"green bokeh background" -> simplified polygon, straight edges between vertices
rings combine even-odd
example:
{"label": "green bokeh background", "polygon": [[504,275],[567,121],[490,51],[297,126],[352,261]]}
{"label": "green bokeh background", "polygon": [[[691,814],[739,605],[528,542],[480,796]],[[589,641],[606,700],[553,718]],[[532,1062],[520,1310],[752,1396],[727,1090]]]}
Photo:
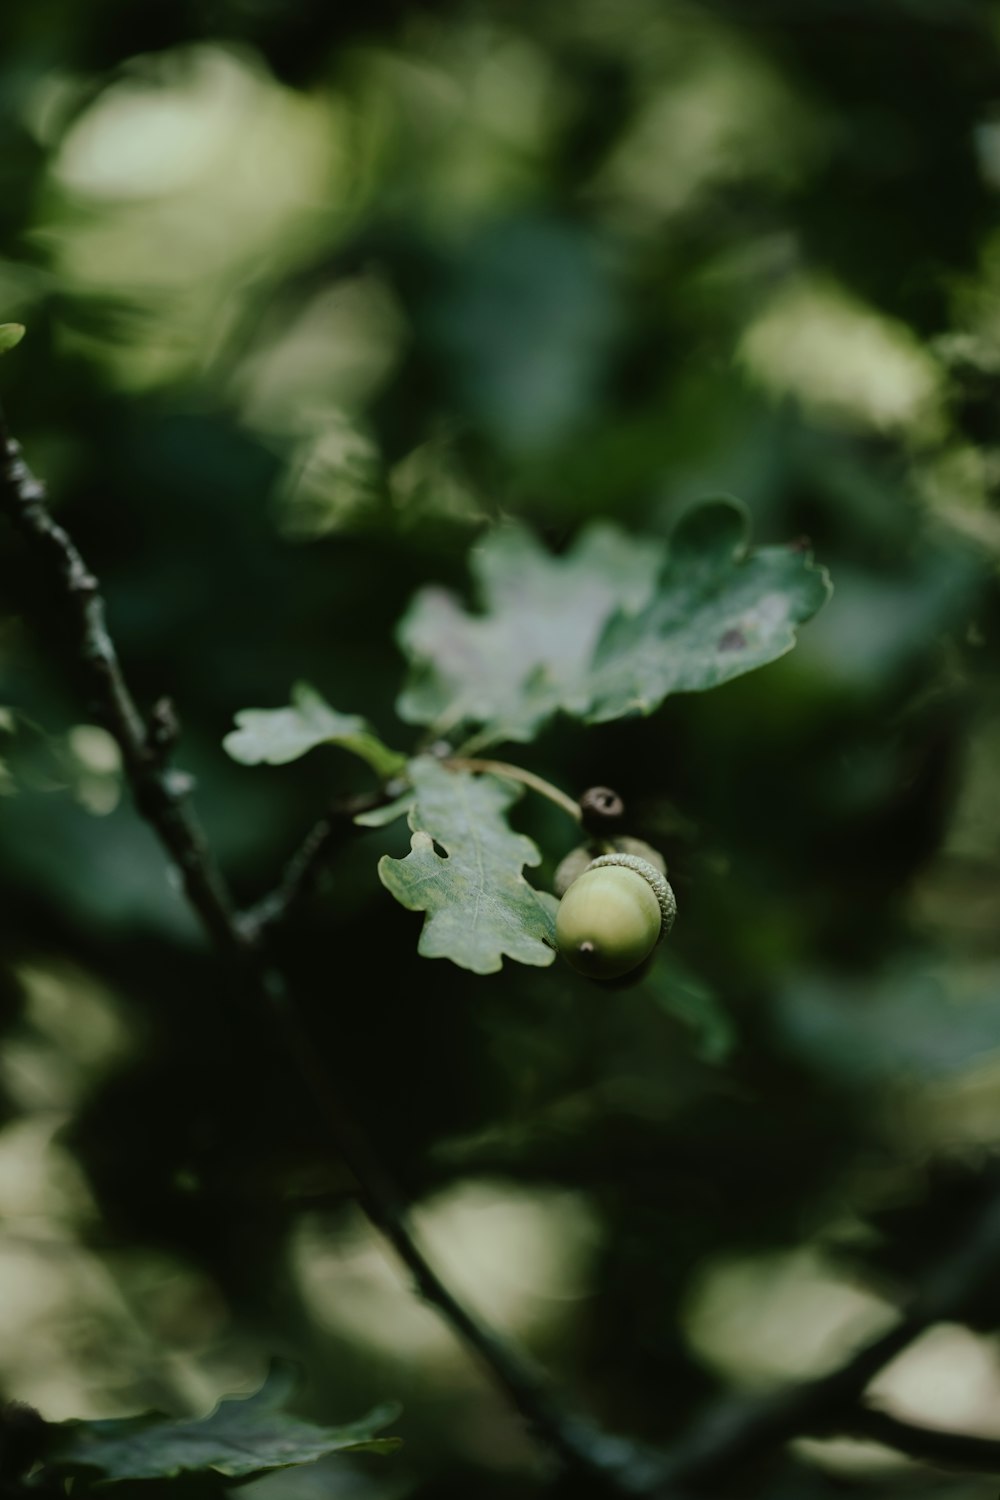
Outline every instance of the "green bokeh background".
{"label": "green bokeh background", "polygon": [[[558,970],[476,977],[415,956],[418,925],[377,884],[377,856],[406,849],[400,829],[359,836],[286,937],[284,956],[326,1061],[413,1199],[441,1263],[484,1314],[528,1344],[578,1402],[615,1429],[667,1444],[715,1392],[818,1372],[887,1316],[924,1260],[953,1239],[995,1177],[1000,1125],[1000,713],[996,568],[1000,547],[1000,5],[959,0],[768,0],[334,6],[302,1],[6,0],[0,24],[0,321],[24,321],[29,336],[0,366],[8,419],[106,590],[111,624],[139,701],[175,700],[199,812],[241,901],[259,898],[329,796],[367,785],[364,769],[333,750],[281,769],[236,767],[219,748],[238,708],[280,705],[300,677],[406,746],[393,706],[405,669],[392,629],[418,585],[465,587],[467,548],[499,516],[525,518],[557,550],[592,516],[659,533],[693,497],[737,493],[766,543],[809,537],[837,592],[790,658],[711,694],[673,699],[653,718],[589,730],[561,720],[523,757],[568,791],[611,782],[668,859],[681,911],[659,986],[608,996]],[[0,1114],[0,1386],[54,1418],[207,1408],[223,1393],[254,1388],[275,1352],[303,1365],[302,1410],[331,1423],[398,1396],[404,1453],[259,1481],[259,1499],[518,1497],[548,1492],[552,1476],[502,1401],[411,1291],[352,1205],[348,1175],[324,1154],[295,1080],[255,1028],[233,1026],[217,964],[122,789],[112,749],[67,662],[65,631],[29,561],[6,529],[0,537]],[[884,1398],[904,1415],[1000,1434],[999,1308],[981,1307],[978,1332],[939,1329],[884,1378]],[[993,1500],[995,1481],[928,1478],[877,1452],[814,1442],[737,1481],[739,1495],[819,1497],[849,1489]],[[573,840],[559,811],[524,801],[515,819],[544,849],[546,877]]]}

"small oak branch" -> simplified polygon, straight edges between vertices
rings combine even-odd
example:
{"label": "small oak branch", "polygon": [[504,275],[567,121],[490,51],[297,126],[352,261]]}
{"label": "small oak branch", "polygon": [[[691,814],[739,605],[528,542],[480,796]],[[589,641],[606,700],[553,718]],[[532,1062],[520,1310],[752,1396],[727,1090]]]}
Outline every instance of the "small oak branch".
{"label": "small oak branch", "polygon": [[187,801],[190,779],[167,766],[162,702],[147,725],[127,688],[113,641],[106,628],[104,604],[95,579],[66,530],[53,519],[46,504],[44,488],[28,468],[0,410],[0,504],[46,570],[63,601],[76,637],[77,658],[88,692],[117,743],[138,809],[156,830],[182,877],[185,893],[214,941],[228,951],[244,947],[232,904]]}
{"label": "small oak branch", "polygon": [[168,764],[177,729],[172,707],[162,700],[145,719],[131,695],[107,625],[98,584],[70,537],[48,512],[43,487],[28,469],[0,414],[0,505],[40,563],[67,615],[74,639],[74,658],[100,714],[118,743],[135,802],[180,872],[188,900],[210,936],[231,961],[244,991],[269,1017],[307,1088],[333,1147],[353,1172],[359,1204],[393,1248],[419,1291],[491,1373],[537,1436],[576,1474],[606,1495],[673,1497],[697,1495],[796,1436],[844,1433],[871,1438],[928,1462],[1000,1473],[1000,1441],[925,1429],[863,1404],[864,1393],[875,1375],[934,1323],[961,1318],[1000,1263],[1000,1198],[992,1204],[958,1247],[932,1270],[903,1319],[828,1375],[753,1401],[730,1401],[712,1412],[660,1462],[566,1411],[543,1376],[463,1306],[438,1276],[414,1238],[402,1199],[355,1121],[345,1114],[289,994],[286,982],[259,939],[307,894],[323,861],[348,837],[359,803],[338,804],[310,833],[271,894],[248,914],[237,911],[188,802],[189,779]]}
{"label": "small oak branch", "polygon": [[325,865],[336,852],[360,832],[354,820],[360,814],[388,804],[390,798],[387,792],[381,790],[340,799],[330,805],[325,815],[314,824],[290,858],[275,887],[251,908],[243,913],[241,920],[245,932],[256,938],[284,924],[312,892]]}
{"label": "small oak branch", "polygon": [[167,764],[177,725],[170,707],[161,701],[147,722],[129,690],[106,620],[98,584],[67,531],[54,520],[46,504],[44,487],[29,470],[0,410],[0,507],[25,540],[68,615],[77,662],[88,691],[121,750],[124,769],[137,806],[181,874],[187,898],[214,942],[232,963],[242,991],[274,1025],[311,1098],[332,1146],[353,1174],[359,1206],[392,1247],[419,1291],[490,1373],[539,1440],[572,1471],[605,1495],[620,1497],[642,1493],[645,1470],[636,1452],[565,1410],[545,1377],[466,1308],[440,1278],[415,1240],[401,1198],[359,1125],[345,1113],[298,1014],[283,976],[258,939],[260,932],[310,886],[320,862],[343,835],[341,819],[329,818],[319,825],[290,865],[265,910],[246,917],[236,909],[187,800],[190,780]]}

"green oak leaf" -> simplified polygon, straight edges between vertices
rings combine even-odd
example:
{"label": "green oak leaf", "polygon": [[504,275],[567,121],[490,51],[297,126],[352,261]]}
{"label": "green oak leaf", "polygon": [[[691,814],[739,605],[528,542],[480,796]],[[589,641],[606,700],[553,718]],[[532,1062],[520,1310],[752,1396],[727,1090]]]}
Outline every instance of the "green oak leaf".
{"label": "green oak leaf", "polygon": [[310,1463],[336,1453],[364,1451],[385,1454],[400,1446],[397,1438],[378,1438],[375,1434],[398,1416],[399,1408],[392,1403],[377,1408],[360,1420],[341,1427],[324,1427],[285,1413],[282,1408],[294,1390],[294,1375],[286,1366],[276,1365],[256,1395],[223,1400],[211,1414],[199,1420],[180,1421],[156,1414],[120,1419],[66,1422],[52,1427],[53,1449],[46,1462],[49,1469],[99,1470],[101,1488],[112,1483],[160,1480],[206,1472],[239,1480],[268,1471]]}
{"label": "green oak leaf", "polygon": [[427,912],[417,950],[425,957],[444,957],[481,975],[500,970],[504,956],[538,968],[551,964],[555,957],[554,917],[557,903],[554,897],[534,890],[523,877],[522,868],[540,864],[541,854],[530,839],[509,829],[506,811],[521,793],[518,787],[495,776],[448,769],[428,756],[411,761],[409,771],[416,799],[408,821],[412,830],[411,851],[403,860],[384,856],[377,867],[381,881],[394,897],[408,909]]}
{"label": "green oak leaf", "polygon": [[0,325],[0,354],[6,353],[16,347],[25,336],[26,330],[25,326],[18,323],[5,323]]}
{"label": "green oak leaf", "polygon": [[798,546],[747,550],[748,520],[745,508],[729,497],[702,502],[683,515],[669,539],[627,536],[609,524],[587,527],[564,557],[552,557],[521,526],[500,526],[473,553],[471,563],[480,613],[471,613],[440,588],[420,591],[400,624],[399,641],[411,661],[411,675],[397,705],[402,718],[447,732],[460,725],[479,725],[484,740],[529,740],[557,709],[592,723],[654,710],[671,692],[705,690],[779,657],[794,646],[795,627],[819,610],[831,591],[827,575]]}
{"label": "green oak leaf", "polygon": [[798,545],[748,549],[749,517],[743,506],[725,497],[698,505],[682,516],[670,539],[667,559],[654,600],[639,615],[612,620],[599,645],[589,675],[590,706],[584,716],[588,722],[603,722],[635,713],[650,714],[670,693],[704,691],[779,658],[794,647],[796,626],[818,612],[831,593],[829,578]]}
{"label": "green oak leaf", "polygon": [[524,527],[509,523],[488,534],[469,559],[483,613],[471,615],[447,591],[430,587],[418,593],[400,624],[398,638],[414,669],[398,703],[398,713],[407,722],[436,725],[441,732],[467,722],[491,727],[497,738],[527,741],[559,706],[580,710],[587,707],[586,674],[604,628],[613,616],[635,614],[651,601],[663,555],[663,542],[629,538],[608,523],[587,526],[564,557],[552,557]]}
{"label": "green oak leaf", "polygon": [[335,744],[365,760],[383,781],[399,773],[405,767],[406,757],[382,744],[362,717],[339,713],[330,707],[318,692],[306,683],[297,683],[293,689],[290,707],[275,710],[245,709],[235,715],[238,728],[224,738],[223,747],[232,758],[246,765],[265,763],[276,765],[293,761],[321,744]]}

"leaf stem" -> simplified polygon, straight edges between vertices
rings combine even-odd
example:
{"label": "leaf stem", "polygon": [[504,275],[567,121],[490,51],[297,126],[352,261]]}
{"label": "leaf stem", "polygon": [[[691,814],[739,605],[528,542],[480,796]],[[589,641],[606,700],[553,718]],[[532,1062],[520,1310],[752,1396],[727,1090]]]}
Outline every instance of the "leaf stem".
{"label": "leaf stem", "polygon": [[488,728],[484,728],[460,744],[455,752],[458,757],[466,757],[478,755],[480,751],[503,742],[506,736]]}
{"label": "leaf stem", "polygon": [[521,783],[545,797],[559,807],[578,823],[581,819],[580,805],[556,786],[531,771],[511,763],[490,759],[482,759],[463,756],[454,756],[446,759],[443,764],[452,770],[464,770],[476,773],[491,774]]}

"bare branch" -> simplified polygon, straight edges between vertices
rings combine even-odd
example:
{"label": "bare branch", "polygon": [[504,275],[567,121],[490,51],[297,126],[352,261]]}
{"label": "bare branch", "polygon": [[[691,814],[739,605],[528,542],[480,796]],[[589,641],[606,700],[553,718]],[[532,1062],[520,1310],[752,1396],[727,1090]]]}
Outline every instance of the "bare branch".
{"label": "bare branch", "polygon": [[161,702],[146,722],[130,692],[105,621],[104,605],[97,582],[68,533],[53,519],[46,505],[44,488],[28,469],[0,411],[0,508],[19,530],[68,613],[74,637],[74,657],[120,749],[136,805],[181,873],[187,898],[214,942],[232,961],[244,993],[271,1021],[307,1089],[332,1146],[354,1174],[357,1200],[371,1222],[388,1240],[419,1291],[487,1369],[535,1434],[569,1469],[607,1495],[622,1497],[642,1493],[645,1469],[630,1445],[604,1436],[588,1422],[565,1412],[546,1378],[471,1313],[444,1284],[415,1241],[399,1194],[355,1121],[346,1116],[280,973],[257,940],[259,931],[287,910],[309,886],[321,861],[341,839],[342,821],[328,818],[308,838],[261,912],[245,921],[235,907],[186,798],[189,780],[166,764],[177,727],[173,712]]}
{"label": "bare branch", "polygon": [[353,821],[357,815],[387,804],[390,799],[388,792],[378,791],[344,798],[332,804],[325,815],[309,831],[290,859],[276,886],[241,917],[243,928],[252,936],[257,937],[284,924],[313,891],[323,867],[335,853],[361,831]]}
{"label": "bare branch", "polygon": [[911,1457],[941,1468],[967,1470],[982,1474],[1000,1475],[1000,1439],[944,1431],[901,1420],[882,1410],[864,1405],[837,1427],[840,1434],[881,1443]]}
{"label": "bare branch", "polygon": [[696,1492],[795,1436],[855,1431],[857,1424],[875,1420],[861,1402],[873,1378],[927,1329],[939,1322],[961,1320],[980,1292],[993,1280],[1000,1265],[1000,1198],[995,1197],[948,1255],[929,1271],[905,1315],[885,1333],[865,1345],[829,1375],[785,1388],[757,1400],[730,1400],[709,1413],[673,1450],[661,1471],[655,1494],[664,1500],[680,1492]]}
{"label": "bare branch", "polygon": [[89,689],[121,751],[123,763],[139,811],[153,826],[180,873],[186,895],[213,940],[229,952],[241,952],[246,945],[236,922],[234,909],[196,820],[185,802],[190,780],[167,767],[162,742],[147,727],[125,683],[117,653],[106,627],[104,605],[98,585],[67,532],[52,517],[46,505],[44,487],[30,472],[0,413],[0,504],[44,567],[61,596],[74,627],[77,659]]}

